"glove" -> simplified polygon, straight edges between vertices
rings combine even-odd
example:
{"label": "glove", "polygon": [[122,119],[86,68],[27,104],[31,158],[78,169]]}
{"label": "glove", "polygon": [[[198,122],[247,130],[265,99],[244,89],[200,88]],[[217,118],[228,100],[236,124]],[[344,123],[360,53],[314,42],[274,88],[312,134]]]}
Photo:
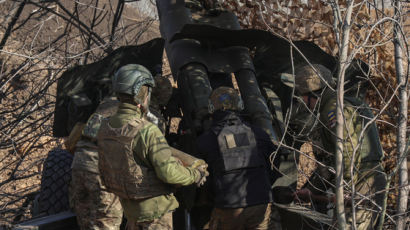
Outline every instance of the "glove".
{"label": "glove", "polygon": [[206,177],[210,174],[209,173],[207,170],[207,164],[202,164],[204,165],[201,165],[195,168],[198,172],[200,176],[195,182],[197,186],[198,187],[202,186],[206,181]]}

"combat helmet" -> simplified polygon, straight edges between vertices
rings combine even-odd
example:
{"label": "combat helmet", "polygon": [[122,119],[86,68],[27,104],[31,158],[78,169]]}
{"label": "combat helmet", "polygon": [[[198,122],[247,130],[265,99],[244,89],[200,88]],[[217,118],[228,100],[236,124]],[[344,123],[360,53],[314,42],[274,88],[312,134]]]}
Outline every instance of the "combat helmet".
{"label": "combat helmet", "polygon": [[212,92],[209,99],[208,109],[210,113],[212,113],[217,110],[228,110],[239,111],[243,110],[244,107],[243,102],[239,94],[235,89],[228,87],[220,87],[212,91]]}
{"label": "combat helmet", "polygon": [[313,64],[312,66],[308,65],[304,65],[300,67],[296,67],[295,72],[295,86],[296,92],[300,95],[321,90],[327,86],[334,87],[335,83],[332,77],[332,74],[330,70],[324,66],[319,64]]}
{"label": "combat helmet", "polygon": [[149,70],[144,67],[144,66],[136,64],[127,64],[118,69],[112,78],[113,90],[117,95],[122,94],[130,95],[134,97],[134,101],[139,104],[142,103],[142,98],[139,98],[139,94],[142,86],[148,86],[149,89],[155,86],[155,82]]}

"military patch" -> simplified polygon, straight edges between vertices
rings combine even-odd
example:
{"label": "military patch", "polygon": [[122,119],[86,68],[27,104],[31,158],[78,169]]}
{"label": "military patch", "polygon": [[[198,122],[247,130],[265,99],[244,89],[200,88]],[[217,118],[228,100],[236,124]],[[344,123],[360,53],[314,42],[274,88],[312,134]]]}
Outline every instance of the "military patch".
{"label": "military patch", "polygon": [[234,136],[233,134],[229,134],[224,136],[225,138],[228,149],[233,148],[237,146],[235,140]]}
{"label": "military patch", "polygon": [[102,115],[95,113],[91,115],[86,124],[83,130],[82,135],[91,139],[91,140],[95,140],[97,139],[97,135],[101,125],[102,121],[104,118]]}
{"label": "military patch", "polygon": [[327,116],[328,116],[328,125],[330,128],[334,128],[336,124],[336,118],[335,111],[333,110],[329,112]]}

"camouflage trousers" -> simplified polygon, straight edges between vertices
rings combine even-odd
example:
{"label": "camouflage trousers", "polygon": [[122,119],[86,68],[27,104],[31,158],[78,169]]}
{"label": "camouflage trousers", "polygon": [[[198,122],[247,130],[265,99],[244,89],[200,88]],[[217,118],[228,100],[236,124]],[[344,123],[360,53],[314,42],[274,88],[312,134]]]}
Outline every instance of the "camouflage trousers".
{"label": "camouflage trousers", "polygon": [[72,174],[72,179],[69,190],[69,199],[71,208],[73,209],[77,216],[77,221],[81,229],[92,229],[115,230],[119,229],[122,221],[123,211],[118,197],[112,193],[106,192],[102,183],[99,174],[94,173],[83,170],[77,170],[73,169]]}
{"label": "camouflage trousers", "polygon": [[171,230],[173,229],[173,225],[172,212],[167,213],[161,217],[152,221],[142,222],[137,222],[130,220],[128,220],[126,228],[128,230]]}
{"label": "camouflage trousers", "polygon": [[212,212],[209,227],[210,230],[243,230],[247,229],[258,230],[274,230],[281,229],[280,224],[277,227],[272,219],[272,206],[269,202],[269,204],[265,204],[252,206],[244,208],[229,209],[225,209],[215,208]]}
{"label": "camouflage trousers", "polygon": [[[378,206],[382,206],[385,192],[381,192],[386,188],[386,178],[384,173],[379,173],[381,172],[380,168],[370,173],[370,176],[364,176],[364,179],[356,186],[357,192],[363,195],[363,197],[369,197],[373,202],[364,199],[359,197],[356,203],[360,202],[360,204],[356,210],[355,217],[356,215],[356,230],[369,230],[373,229],[378,222],[379,216],[381,210],[374,205],[375,202]],[[354,229],[350,226],[353,224],[352,212],[351,207],[347,207],[346,210],[347,224],[350,225],[347,229]]]}

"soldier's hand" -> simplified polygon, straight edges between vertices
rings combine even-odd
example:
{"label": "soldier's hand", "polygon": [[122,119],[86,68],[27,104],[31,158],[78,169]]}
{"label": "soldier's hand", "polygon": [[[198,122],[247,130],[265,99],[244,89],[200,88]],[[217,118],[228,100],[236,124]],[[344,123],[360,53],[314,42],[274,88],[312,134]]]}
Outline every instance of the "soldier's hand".
{"label": "soldier's hand", "polygon": [[200,177],[197,179],[195,183],[196,183],[197,187],[199,187],[203,185],[206,181],[206,177],[209,176],[209,172],[207,170],[207,165],[205,164],[203,165],[201,165],[195,168],[199,173]]}

